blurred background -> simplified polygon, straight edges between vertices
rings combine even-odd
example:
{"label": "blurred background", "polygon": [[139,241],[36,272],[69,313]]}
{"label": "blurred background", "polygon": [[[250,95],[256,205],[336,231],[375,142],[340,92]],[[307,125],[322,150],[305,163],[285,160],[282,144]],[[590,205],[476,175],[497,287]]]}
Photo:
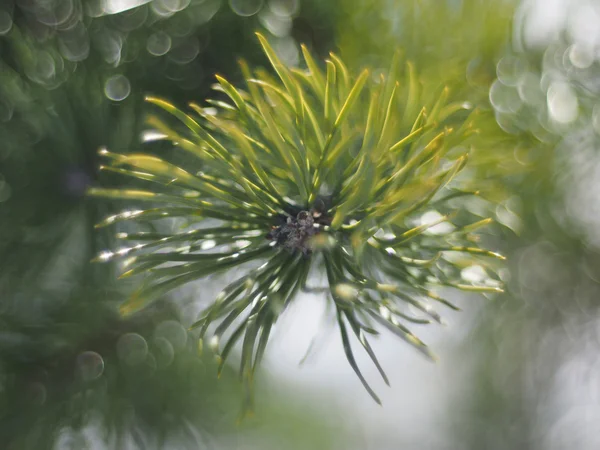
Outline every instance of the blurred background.
{"label": "blurred background", "polygon": [[[0,3],[0,448],[12,449],[440,449],[600,449],[600,28],[600,2],[594,0],[117,0],[5,0]],[[299,65],[301,42],[322,58],[336,50],[350,67],[388,67],[390,55],[399,47],[430,85],[452,84],[455,97],[470,101],[495,118],[481,139],[494,139],[495,145],[477,153],[475,166],[482,183],[493,186],[499,200],[494,216],[508,231],[492,238],[509,259],[510,278],[507,293],[492,300],[461,294],[454,298],[464,311],[446,315],[447,326],[415,330],[439,355],[434,365],[391,336],[373,343],[393,387],[375,384],[384,406],[374,404],[346,362],[336,329],[323,320],[324,297],[303,294],[284,315],[272,339],[259,378],[256,416],[236,425],[241,389],[233,367],[216,380],[216,365],[210,355],[200,356],[186,327],[219,290],[219,278],[197,282],[128,320],[118,317],[116,306],[127,296],[128,286],[116,282],[116,267],[88,263],[94,255],[113,244],[113,234],[92,228],[114,205],[84,197],[85,189],[98,181],[96,152],[101,145],[121,153],[142,148],[145,94],[156,94],[179,104],[205,99],[217,72],[236,82],[242,78],[236,62],[241,57],[255,65],[267,65],[253,33],[263,31],[286,64]],[[314,335],[323,343],[299,366]],[[366,358],[358,361],[368,379],[377,379]]]}

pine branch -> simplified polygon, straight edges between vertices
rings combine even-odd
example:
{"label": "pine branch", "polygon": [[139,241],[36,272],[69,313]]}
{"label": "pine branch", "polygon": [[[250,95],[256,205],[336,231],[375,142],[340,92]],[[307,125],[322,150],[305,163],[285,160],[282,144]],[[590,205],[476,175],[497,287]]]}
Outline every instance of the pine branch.
{"label": "pine branch", "polygon": [[[217,114],[192,103],[189,114],[166,101],[151,97],[146,100],[181,122],[180,132],[153,116],[150,123],[180,150],[195,160],[184,167],[152,155],[116,155],[102,149],[101,155],[109,159],[104,169],[141,180],[147,189],[92,188],[89,195],[149,203],[146,209],[128,210],[108,218],[98,226],[127,221],[158,221],[163,218],[187,217],[194,225],[180,233],[126,233],[118,236],[138,244],[100,254],[99,260],[127,259],[125,275],[143,277],[139,290],[121,307],[122,314],[131,314],[185,283],[240,266],[248,267],[246,275],[227,286],[193,326],[204,340],[212,324],[216,325],[209,340],[220,356],[222,365],[237,342],[242,344],[240,374],[250,391],[255,370],[264,353],[274,322],[301,289],[305,289],[309,271],[314,266],[328,275],[328,294],[333,301],[347,359],[373,398],[379,401],[355,363],[348,325],[387,383],[386,377],[365,336],[378,333],[374,326],[386,328],[431,358],[431,351],[404,325],[442,321],[432,303],[458,308],[438,295],[437,287],[453,287],[467,292],[502,293],[502,284],[495,274],[501,255],[477,246],[475,232],[492,220],[475,216],[464,207],[465,198],[476,195],[464,170],[469,164],[468,153],[457,154],[452,150],[473,132],[472,115],[461,114],[465,104],[447,103],[448,89],[442,89],[436,101],[421,103],[422,94],[430,87],[422,86],[412,66],[395,58],[388,73],[377,78],[366,69],[354,78],[339,57],[332,54],[324,72],[303,47],[307,70],[290,69],[283,65],[265,38],[258,38],[278,77],[241,65],[247,81],[246,89],[237,88],[218,75],[217,90],[227,95],[231,102],[208,101],[220,110]],[[474,264],[483,268],[488,278],[470,284],[460,275],[463,269]],[[233,324],[237,324],[220,351],[219,342]],[[254,261],[262,263],[258,268],[247,266]],[[425,220],[433,212],[435,220]]]}

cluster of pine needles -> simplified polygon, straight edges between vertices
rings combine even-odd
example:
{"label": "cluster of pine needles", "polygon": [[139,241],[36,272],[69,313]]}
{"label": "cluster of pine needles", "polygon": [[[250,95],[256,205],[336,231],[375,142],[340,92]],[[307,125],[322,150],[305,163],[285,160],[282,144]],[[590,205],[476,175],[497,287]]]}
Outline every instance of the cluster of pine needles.
{"label": "cluster of pine needles", "polygon": [[[492,222],[464,205],[475,195],[468,174],[468,138],[476,132],[474,114],[466,103],[449,101],[448,89],[440,88],[434,101],[424,101],[431,88],[422,84],[413,66],[395,57],[389,70],[373,73],[366,69],[354,77],[339,57],[332,54],[322,68],[303,46],[304,69],[286,68],[264,37],[257,36],[275,72],[252,69],[240,62],[246,85],[242,90],[217,75],[216,100],[207,100],[207,105],[190,104],[188,113],[161,99],[148,96],[147,101],[166,112],[165,118],[148,117],[155,137],[172,143],[173,150],[162,157],[146,154],[117,154],[101,149],[108,163],[101,169],[137,179],[139,188],[90,188],[91,195],[149,205],[139,209],[131,208],[105,219],[99,227],[130,221],[139,224],[137,230],[117,234],[131,245],[98,255],[99,261],[123,260],[123,277],[139,276],[141,285],[121,307],[122,314],[133,313],[185,283],[241,267],[245,271],[216,297],[192,327],[198,330],[200,341],[208,339],[223,363],[241,340],[240,374],[247,387],[247,404],[251,409],[253,375],[262,358],[276,320],[313,277],[327,279],[322,291],[333,305],[346,357],[370,395],[379,402],[357,365],[351,344],[353,334],[388,382],[367,338],[387,329],[429,357],[429,348],[409,330],[408,325],[442,321],[432,304],[459,309],[441,295],[450,288],[483,293],[502,292],[497,267],[503,256],[480,247],[478,230]],[[185,228],[173,231],[157,225],[147,232],[142,224],[156,224],[167,219],[185,220]],[[463,274],[472,266],[486,275],[474,281]]]}

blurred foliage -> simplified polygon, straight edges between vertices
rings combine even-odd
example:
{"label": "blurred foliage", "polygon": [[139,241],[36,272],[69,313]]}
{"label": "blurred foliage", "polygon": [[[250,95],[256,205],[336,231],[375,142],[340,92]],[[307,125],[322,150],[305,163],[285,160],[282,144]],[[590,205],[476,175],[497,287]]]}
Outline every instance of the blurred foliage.
{"label": "blurred foliage", "polygon": [[217,72],[237,85],[243,78],[236,61],[241,56],[254,67],[268,64],[251,34],[262,29],[286,64],[301,66],[299,42],[304,42],[320,61],[335,47],[353,72],[370,65],[385,73],[394,50],[404,48],[403,60],[411,60],[431,102],[448,85],[449,101],[466,100],[480,113],[468,150],[472,158],[461,179],[471,179],[496,208],[488,213],[519,236],[495,227],[483,242],[507,252],[511,266],[510,293],[481,309],[476,328],[455,357],[455,365],[472,367],[469,385],[446,414],[456,440],[444,442],[444,448],[597,448],[595,401],[598,267],[597,170],[598,109],[597,6],[594,1],[578,0],[561,9],[562,31],[553,36],[547,32],[554,20],[545,13],[554,2],[540,2],[535,20],[525,20],[533,1],[524,1],[513,21],[515,1],[358,0],[344,1],[248,0],[8,0],[0,4],[0,386],[0,446],[8,448],[192,448],[216,446],[330,448],[340,445],[333,414],[315,415],[313,407],[295,406],[280,380],[263,379],[280,387],[264,389],[260,417],[233,429],[241,387],[226,365],[220,383],[214,381],[215,362],[197,356],[193,338],[179,324],[182,310],[165,302],[127,320],[115,314],[128,288],[114,284],[117,267],[86,264],[99,250],[114,245],[112,235],[92,231],[93,224],[116,207],[110,203],[87,202],[82,193],[97,180],[97,149],[102,145],[117,153],[136,152],[145,114],[144,94],[167,97],[178,104],[205,99]]}
{"label": "blurred foliage", "polygon": [[[294,2],[276,8],[280,2],[258,3],[264,14],[245,17],[231,5],[218,1],[169,2],[63,1],[6,1],[0,5],[0,224],[0,293],[0,440],[4,449],[81,448],[92,446],[154,448],[198,448],[227,435],[242,436],[246,431],[234,431],[239,384],[227,370],[217,385],[211,361],[198,358],[196,345],[179,323],[179,312],[169,307],[157,308],[127,321],[118,316],[115,306],[123,300],[123,289],[114,285],[114,268],[88,265],[93,255],[111,242],[112,236],[92,231],[105,207],[85,199],[84,192],[97,176],[97,150],[101,145],[122,151],[136,149],[143,124],[142,97],[148,91],[168,94],[175,98],[203,97],[212,82],[213,72],[228,73],[235,79],[236,55],[260,61],[261,55],[253,39],[247,39],[261,23],[271,24],[262,16],[278,12],[277,40],[289,46],[296,32],[317,46],[331,38],[327,16],[311,17],[309,8],[301,12]],[[294,446],[328,448],[319,424],[297,420],[303,413],[290,404],[265,426],[273,440],[286,439],[278,430],[309,426],[314,433],[300,433]],[[286,414],[293,414],[298,426],[287,424]],[[322,7],[316,7],[315,14],[325,14]],[[265,404],[265,417],[269,417],[269,405]]]}
{"label": "blurred foliage", "polygon": [[506,242],[511,268],[510,295],[480,311],[472,337],[478,345],[465,342],[459,353],[470,352],[466,362],[472,365],[470,383],[472,389],[467,396],[455,399],[451,410],[460,412],[452,423],[455,436],[464,448],[513,448],[590,449],[598,447],[597,414],[597,331],[600,270],[597,205],[598,155],[598,103],[600,72],[596,49],[599,42],[597,27],[600,11],[595,2],[577,1],[564,4],[550,25],[541,23],[545,16],[539,11],[533,16],[535,2],[524,2],[519,13],[513,48],[497,62],[497,77],[490,88],[490,99],[500,126],[511,134],[533,136],[546,147],[547,164],[537,168],[523,183],[519,193],[523,225],[521,237]]}
{"label": "blurred foliage", "polygon": [[356,65],[379,64],[392,56],[396,48],[401,48],[406,59],[415,63],[417,71],[426,79],[449,85],[453,94],[464,100],[479,100],[487,95],[488,88],[494,77],[496,62],[510,48],[511,26],[515,3],[511,0],[492,1],[482,0],[445,1],[431,0],[378,0],[371,2],[363,2],[338,9],[338,41],[344,58]]}

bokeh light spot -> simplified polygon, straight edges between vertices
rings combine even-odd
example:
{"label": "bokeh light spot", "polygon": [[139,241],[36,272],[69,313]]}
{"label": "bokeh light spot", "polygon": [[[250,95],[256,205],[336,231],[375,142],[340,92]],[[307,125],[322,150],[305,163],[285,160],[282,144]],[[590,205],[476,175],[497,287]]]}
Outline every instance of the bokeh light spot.
{"label": "bokeh light spot", "polygon": [[563,124],[567,124],[572,122],[578,117],[578,100],[576,94],[568,83],[560,81],[555,81],[550,86],[548,90],[547,99],[549,113],[552,119],[557,122]]}
{"label": "bokeh light spot", "polygon": [[154,335],[156,339],[161,338],[166,339],[172,346],[176,352],[185,348],[187,341],[187,332],[183,326],[179,322],[172,320],[162,321],[156,328]]}
{"label": "bokeh light spot", "polygon": [[2,35],[6,34],[11,30],[13,22],[12,19],[11,15],[6,11],[0,11],[0,35]]}
{"label": "bokeh light spot", "polygon": [[83,23],[80,22],[67,30],[61,32],[58,41],[58,45],[61,53],[67,60],[75,62],[82,61],[88,57],[90,50],[90,44],[87,30]]}
{"label": "bokeh light spot", "polygon": [[522,102],[518,91],[515,87],[506,85],[498,79],[492,84],[489,94],[490,101],[496,110],[503,113],[513,113],[518,111],[522,104]]}
{"label": "bokeh light spot", "polygon": [[290,16],[279,16],[275,14],[270,11],[265,9],[261,12],[259,16],[259,20],[264,27],[273,35],[279,37],[283,37],[287,36],[290,32],[292,27],[292,20]]}
{"label": "bokeh light spot", "polygon": [[576,67],[580,69],[586,69],[590,67],[594,62],[594,54],[593,49],[589,46],[578,44],[574,44],[576,45],[571,46],[568,53],[571,63]]}
{"label": "bokeh light spot", "polygon": [[190,4],[190,0],[155,0],[155,3],[160,3],[161,9],[174,13],[175,12],[181,11],[186,8]]}
{"label": "bokeh light spot", "polygon": [[186,12],[191,17],[193,17],[194,22],[196,26],[201,25],[210,21],[219,10],[221,6],[221,0],[204,0],[203,2],[190,4]]}
{"label": "bokeh light spot", "polygon": [[155,56],[161,56],[166,54],[171,48],[172,43],[171,38],[168,34],[162,31],[159,31],[148,37],[146,48],[149,53]]}
{"label": "bokeh light spot", "polygon": [[289,17],[294,15],[298,12],[299,6],[299,0],[269,0],[268,6],[271,12],[276,15],[280,17]]}
{"label": "bokeh light spot", "polygon": [[178,64],[186,64],[191,62],[198,56],[199,52],[199,41],[194,37],[190,37],[192,38],[187,39],[172,49],[168,57],[173,61]]}
{"label": "bokeh light spot", "polygon": [[299,47],[296,41],[290,36],[287,36],[283,38],[274,39],[271,43],[275,51],[284,64],[288,66],[294,67],[299,64],[300,56],[300,52]]}
{"label": "bokeh light spot", "polygon": [[79,354],[76,361],[76,371],[83,381],[91,381],[100,377],[104,371],[104,361],[100,354],[92,351],[86,351]]}
{"label": "bokeh light spot", "polygon": [[532,106],[539,107],[543,107],[545,103],[545,94],[541,89],[539,75],[535,74],[531,72],[527,72],[520,77],[517,89],[520,97],[522,101]]}
{"label": "bokeh light spot", "polygon": [[55,62],[51,55],[48,52],[42,51],[37,53],[34,64],[27,72],[28,75],[31,80],[40,83],[46,83],[50,81],[55,75],[56,71]]}
{"label": "bokeh light spot", "polygon": [[73,0],[63,0],[56,2],[47,2],[50,3],[36,9],[35,15],[37,20],[46,25],[52,27],[62,26],[66,25],[75,12]]}
{"label": "bokeh light spot", "polygon": [[120,359],[129,365],[136,365],[141,363],[145,360],[148,353],[148,346],[146,340],[140,335],[136,333],[127,333],[120,337],[117,343],[117,352]]}
{"label": "bokeh light spot", "polygon": [[162,368],[169,366],[173,362],[175,353],[173,346],[166,338],[162,337],[155,337],[152,342],[154,350],[155,359],[157,364],[157,367]]}
{"label": "bokeh light spot", "polygon": [[263,0],[229,0],[229,4],[231,8],[234,12],[240,16],[247,17],[257,14],[261,9],[263,5]]}
{"label": "bokeh light spot", "polygon": [[498,78],[503,84],[510,86],[515,86],[523,74],[527,72],[527,64],[522,58],[515,56],[509,55],[504,57],[498,62],[496,70]]}
{"label": "bokeh light spot", "polygon": [[104,92],[106,97],[114,101],[121,101],[128,97],[131,91],[130,81],[122,74],[112,75],[105,83]]}

